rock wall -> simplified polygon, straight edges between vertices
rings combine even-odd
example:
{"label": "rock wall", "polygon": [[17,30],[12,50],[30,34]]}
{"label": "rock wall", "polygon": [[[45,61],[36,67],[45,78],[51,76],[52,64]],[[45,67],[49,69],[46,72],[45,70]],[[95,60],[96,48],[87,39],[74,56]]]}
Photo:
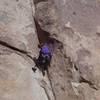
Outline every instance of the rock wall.
{"label": "rock wall", "polygon": [[44,89],[41,84],[41,82],[43,78],[41,73],[38,69],[37,73],[33,73],[32,68],[35,65],[32,59],[30,58],[35,57],[38,55],[38,51],[37,44],[38,46],[38,41],[35,29],[34,20],[33,18],[34,14],[34,6],[32,1],[28,0],[0,0],[0,100],[48,100],[46,93]]}
{"label": "rock wall", "polygon": [[[100,7],[100,1],[98,0],[54,0],[56,1],[50,0],[43,0],[35,2],[36,12],[35,16],[38,22],[42,29],[50,33],[52,37],[58,40],[62,43],[64,48],[60,50],[64,51],[64,55],[59,51],[59,49],[58,48],[59,53],[54,53],[54,55],[53,60],[51,64],[52,68],[49,69],[51,78],[53,86],[55,93],[56,100],[66,100],[68,97],[68,100],[98,100],[99,96],[99,92],[100,84],[99,80],[100,76],[99,71],[100,73],[99,65],[100,65],[99,61],[100,57],[100,48],[99,44],[100,41],[99,36],[100,32],[99,28],[100,24],[99,18],[100,14],[100,10],[99,5]],[[70,62],[73,64],[69,67],[66,63],[68,58],[70,58]],[[65,92],[60,92],[63,90],[60,90],[63,85],[63,82],[65,87]],[[59,54],[60,52],[61,56],[59,58]],[[68,74],[66,73],[70,73],[70,75]],[[65,58],[63,57],[66,56]],[[59,74],[61,73],[62,75]]]}
{"label": "rock wall", "polygon": [[[99,48],[100,24],[99,18],[100,12],[100,1],[98,0],[57,0],[0,0],[0,100],[68,100],[99,100],[100,90],[99,91],[100,85],[99,63],[100,54],[99,56],[100,46]],[[37,69],[36,73],[33,73],[32,68],[35,64],[32,57],[38,57],[38,46],[39,42],[41,43],[45,41],[49,43],[53,51],[53,56],[51,64],[46,74],[43,78],[41,71]],[[35,17],[35,22],[33,21]]]}

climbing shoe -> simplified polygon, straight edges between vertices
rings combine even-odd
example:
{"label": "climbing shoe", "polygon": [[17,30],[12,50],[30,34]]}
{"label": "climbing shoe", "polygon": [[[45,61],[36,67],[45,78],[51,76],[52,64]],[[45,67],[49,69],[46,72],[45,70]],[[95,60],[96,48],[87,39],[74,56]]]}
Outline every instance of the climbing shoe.
{"label": "climbing shoe", "polygon": [[32,68],[32,69],[35,73],[37,69],[36,68]]}

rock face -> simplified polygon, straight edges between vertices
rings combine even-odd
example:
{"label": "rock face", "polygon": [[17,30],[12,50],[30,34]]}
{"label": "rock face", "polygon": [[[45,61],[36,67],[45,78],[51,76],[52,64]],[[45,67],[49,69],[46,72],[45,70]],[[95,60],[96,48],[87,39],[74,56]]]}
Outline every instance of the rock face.
{"label": "rock face", "polygon": [[[99,69],[100,61],[99,63],[100,55],[99,56],[100,49],[100,23],[99,19],[100,13],[100,0],[0,0],[0,100],[68,100],[99,100],[100,94],[100,67]],[[49,43],[53,51],[53,56],[51,64],[46,74],[43,78],[41,71],[37,70],[36,73],[33,73],[32,68],[35,64],[32,58],[38,56],[38,46],[39,42],[42,43],[46,41]],[[35,23],[34,20],[34,16],[35,18]]]}
{"label": "rock face", "polygon": [[34,6],[30,0],[0,0],[0,100],[43,100],[48,100],[45,91],[41,86],[40,84],[42,79],[43,79],[42,75],[38,70],[36,74],[35,75],[32,71],[32,66],[33,68],[34,64],[33,60],[28,57],[27,54],[33,57],[35,57],[38,53],[38,47],[37,49],[38,41],[37,36],[35,32],[35,28],[33,19],[34,11]]}
{"label": "rock face", "polygon": [[[57,55],[53,58],[57,57],[56,58],[53,63],[52,61],[51,67],[55,67],[53,71],[52,69],[54,68],[50,68],[50,72],[56,74],[51,74],[52,80],[52,84],[53,84],[56,97],[57,100],[65,100],[64,98],[68,99],[69,100],[98,100],[100,84],[100,69],[99,67],[100,63],[99,58],[100,60],[100,45],[99,47],[100,41],[99,35],[100,33],[100,23],[99,19],[100,13],[100,1],[98,0],[58,0],[52,1],[54,0],[43,1],[41,0],[35,4],[36,6],[36,18],[42,29],[50,33],[52,37],[58,40],[63,43],[64,49],[61,50],[63,50],[65,55],[70,58],[70,62],[71,61],[73,66],[70,65],[71,76],[70,79],[68,74],[67,76],[66,73],[68,73],[68,71],[64,72],[65,71],[61,72],[61,73],[65,73],[66,78],[63,83],[66,82],[65,84],[69,84],[67,83],[69,82],[72,87],[68,86],[70,85],[64,87],[71,87],[67,89],[64,90],[68,92],[66,92],[63,96],[63,92],[59,93],[59,88],[63,85],[59,83],[63,79],[62,78],[60,79],[60,70],[63,69],[67,70],[68,66],[64,66],[63,64],[67,62],[66,61],[62,62],[62,57],[59,58],[59,55],[55,53],[54,55]],[[64,68],[61,68],[61,63],[63,63],[62,66]],[[56,61],[57,59],[57,63],[55,63]],[[67,81],[68,79],[71,81]],[[70,90],[70,91],[67,90],[71,89]],[[60,98],[64,97],[63,98],[63,99]],[[64,76],[63,74],[62,77]],[[57,83],[55,82],[58,81]],[[59,86],[58,83],[60,84]]]}

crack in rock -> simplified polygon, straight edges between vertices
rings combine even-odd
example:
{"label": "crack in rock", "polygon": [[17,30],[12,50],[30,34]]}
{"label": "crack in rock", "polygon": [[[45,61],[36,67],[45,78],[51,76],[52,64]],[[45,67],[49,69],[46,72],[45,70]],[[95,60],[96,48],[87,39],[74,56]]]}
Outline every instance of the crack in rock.
{"label": "crack in rock", "polygon": [[4,41],[1,41],[0,39],[0,45],[1,45],[10,49],[14,51],[16,52],[14,53],[18,52],[27,56],[28,57],[33,60],[32,55],[31,57],[30,52],[20,49],[11,45]]}

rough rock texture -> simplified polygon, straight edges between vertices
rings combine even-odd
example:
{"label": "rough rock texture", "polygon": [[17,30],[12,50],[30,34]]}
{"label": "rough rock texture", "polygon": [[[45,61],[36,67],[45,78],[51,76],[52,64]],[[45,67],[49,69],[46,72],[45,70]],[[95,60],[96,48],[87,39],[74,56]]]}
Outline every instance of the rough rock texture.
{"label": "rough rock texture", "polygon": [[[44,89],[41,84],[42,79],[43,79],[42,75],[40,71],[37,71],[37,73],[33,73],[32,68],[34,65],[34,63],[32,59],[27,56],[30,55],[31,57],[35,57],[38,53],[38,47],[37,49],[38,41],[37,36],[35,32],[34,22],[33,19],[34,13],[34,9],[32,9],[34,6],[30,0],[0,0],[0,100],[48,100],[47,96]],[[52,97],[52,93],[50,92],[51,93],[51,97]]]}
{"label": "rough rock texture", "polygon": [[[99,56],[100,49],[100,23],[99,19],[100,13],[100,0],[0,0],[0,100],[99,100],[100,96],[100,67],[99,69],[100,61],[99,63],[100,55]],[[35,65],[32,58],[38,56],[38,46],[39,41],[41,43],[46,41],[50,42],[50,46],[52,47],[53,52],[53,56],[52,60],[51,65],[48,70],[45,77],[43,77],[41,71],[37,70],[35,74],[32,71],[32,67]],[[38,26],[39,27],[35,27],[36,23],[34,23],[34,15]],[[36,29],[37,28],[37,32]]]}
{"label": "rough rock texture", "polygon": [[[100,63],[99,58],[100,60],[100,37],[99,39],[100,31],[100,23],[99,19],[100,13],[100,1],[98,0],[58,0],[52,1],[54,0],[43,1],[41,0],[35,4],[36,8],[36,18],[42,29],[50,33],[52,37],[59,40],[63,44],[64,48],[63,50],[65,55],[70,58],[70,60],[73,64],[72,63],[73,67],[70,66],[70,69],[72,78],[70,78],[70,81],[67,82],[68,76],[65,71],[61,72],[61,73],[66,75],[66,79],[63,78],[66,83],[66,85],[68,84],[68,82],[72,85],[73,90],[72,91],[70,87],[68,90],[66,88],[67,94],[63,94],[63,92],[59,93],[59,89],[62,85],[59,82],[63,79],[58,78],[60,77],[60,70],[65,68],[66,67],[68,67],[66,63],[66,66],[63,65],[66,61],[63,62],[62,59],[58,54],[56,54],[56,58],[52,64],[51,63],[52,68],[50,68],[50,72],[56,74],[51,74],[52,82],[57,100],[64,100],[66,99],[61,99],[62,97],[67,99],[67,97],[68,97],[68,100],[75,100],[74,94],[74,92],[76,96],[76,100],[98,100],[100,94],[99,90],[100,86],[100,69],[99,67]],[[58,81],[57,83],[59,83],[60,85],[54,85],[57,84],[54,82]],[[62,65],[62,69],[60,63],[61,65],[62,61],[63,63]],[[71,96],[67,96],[68,93]],[[71,92],[67,91],[70,89]],[[54,70],[53,69],[52,71],[53,67],[55,67]],[[74,98],[69,98],[72,96]],[[57,63],[55,63],[56,61],[57,59]],[[68,86],[64,86],[67,88]]]}

